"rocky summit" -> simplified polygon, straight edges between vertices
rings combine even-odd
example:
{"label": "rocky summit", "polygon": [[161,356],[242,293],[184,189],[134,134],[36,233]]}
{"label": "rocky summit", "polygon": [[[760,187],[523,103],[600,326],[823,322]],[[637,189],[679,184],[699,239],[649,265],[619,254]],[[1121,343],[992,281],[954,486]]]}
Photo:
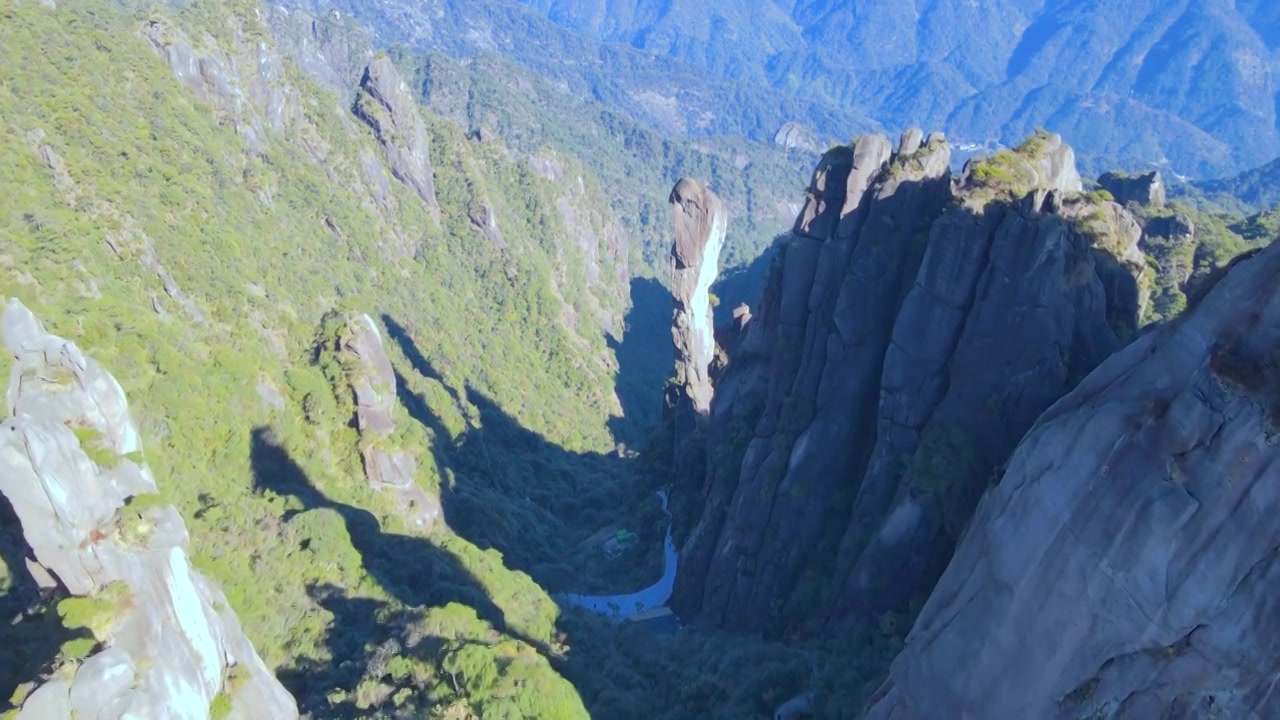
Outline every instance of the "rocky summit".
{"label": "rocky summit", "polygon": [[297,718],[296,702],[270,673],[247,638],[222,592],[192,568],[187,552],[188,534],[182,519],[172,506],[156,500],[157,485],[141,456],[140,436],[130,416],[125,394],[117,381],[71,342],[46,333],[38,320],[17,300],[10,300],[0,321],[5,345],[15,360],[6,396],[10,416],[0,425],[0,490],[16,512],[34,559],[27,562],[32,573],[46,587],[64,586],[70,594],[56,606],[65,624],[84,630],[80,664],[68,666],[28,692],[17,714],[18,720],[83,717],[204,719],[217,707],[220,718]]}

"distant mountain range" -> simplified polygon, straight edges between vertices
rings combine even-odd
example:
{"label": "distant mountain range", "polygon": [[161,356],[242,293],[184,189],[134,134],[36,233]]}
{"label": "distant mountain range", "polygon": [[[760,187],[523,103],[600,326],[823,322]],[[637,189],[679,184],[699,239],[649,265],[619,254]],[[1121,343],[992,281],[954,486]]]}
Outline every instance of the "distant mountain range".
{"label": "distant mountain range", "polygon": [[1126,3],[1056,0],[917,0],[905,3],[886,0],[519,0],[371,0],[308,0],[309,9],[342,10],[372,25],[382,41],[401,41],[459,56],[491,51],[548,74],[570,92],[621,107],[664,128],[696,135],[736,134],[769,141],[786,120],[800,121],[825,141],[880,127],[893,131],[914,125],[945,129],[958,145],[1012,145],[1040,124],[1062,134],[1077,148],[1085,171],[1159,166],[1196,179],[1228,175],[1280,156],[1280,132],[1277,128],[1277,51],[1280,47],[1280,8],[1267,0],[1135,0]]}

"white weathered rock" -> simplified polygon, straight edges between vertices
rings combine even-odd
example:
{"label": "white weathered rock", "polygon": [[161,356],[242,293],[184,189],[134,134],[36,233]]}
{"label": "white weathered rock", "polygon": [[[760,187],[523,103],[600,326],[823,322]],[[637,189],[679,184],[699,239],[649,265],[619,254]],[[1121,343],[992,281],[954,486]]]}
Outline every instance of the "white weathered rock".
{"label": "white weathered rock", "polygon": [[212,701],[222,693],[231,699],[231,718],[297,718],[296,704],[256,654],[222,593],[192,569],[186,551],[188,536],[181,518],[172,506],[125,506],[134,497],[156,493],[155,480],[136,454],[142,448],[122,389],[113,377],[66,340],[46,333],[36,318],[17,300],[10,300],[1,319],[5,344],[16,358],[6,398],[10,416],[0,426],[0,488],[21,520],[26,540],[41,568],[49,570],[71,594],[113,599],[116,608],[106,627],[94,630],[103,647],[67,675],[52,679],[31,693],[18,713],[21,720],[64,718],[208,718]]}

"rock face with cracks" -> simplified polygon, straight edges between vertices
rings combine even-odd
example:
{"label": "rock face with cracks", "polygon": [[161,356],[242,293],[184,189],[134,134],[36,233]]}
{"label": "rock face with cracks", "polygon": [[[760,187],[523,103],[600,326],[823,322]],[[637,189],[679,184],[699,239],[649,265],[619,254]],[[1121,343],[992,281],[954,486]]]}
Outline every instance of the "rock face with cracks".
{"label": "rock face with cracks", "polygon": [[990,165],[973,164],[960,180],[950,177],[950,146],[941,135],[912,130],[895,145],[885,136],[867,135],[826,153],[816,169],[792,235],[780,246],[761,300],[737,338],[717,382],[705,435],[705,473],[676,473],[699,506],[684,543],[672,606],[684,617],[745,630],[787,631],[873,623],[886,612],[905,612],[929,595],[985,489],[1036,418],[1134,334],[1143,296],[1135,253],[1142,230],[1124,208],[1083,196],[1071,149],[1047,133]]}
{"label": "rock face with cracks", "polygon": [[375,58],[367,67],[361,80],[354,111],[374,132],[394,176],[418,195],[435,221],[439,222],[440,211],[434,188],[434,170],[431,163],[428,133],[415,100],[390,59],[384,55]]}
{"label": "rock face with cracks", "polygon": [[727,226],[727,216],[722,202],[716,194],[696,180],[681,179],[672,190],[669,199],[673,209],[674,225],[674,242],[672,252],[672,291],[674,303],[673,339],[676,350],[676,384],[682,397],[700,417],[709,413],[713,393],[709,370],[715,351],[715,343],[710,288],[718,274],[719,256],[724,244]]}
{"label": "rock face with cracks", "polygon": [[1000,482],[987,493],[869,710],[872,720],[942,717],[975,718],[1267,718],[1280,716],[1280,656],[1279,557],[1280,456],[1280,244],[1239,261],[1183,315],[1117,352],[1039,418],[1013,454]]}
{"label": "rock face with cracks", "polygon": [[65,666],[26,697],[16,716],[21,720],[145,717],[202,720],[218,705],[223,718],[297,718],[296,703],[269,672],[245,635],[222,593],[191,567],[186,551],[188,536],[182,519],[173,507],[156,501],[156,482],[140,457],[141,445],[122,390],[114,378],[67,340],[46,333],[37,319],[18,301],[11,300],[1,319],[4,342],[15,360],[7,395],[8,418],[0,425],[0,490],[14,507],[34,560],[29,562],[42,586],[56,581],[72,596],[58,604],[65,623],[79,625],[91,631],[100,648],[77,665]]}
{"label": "rock face with cracks", "polygon": [[[387,442],[397,430],[395,411],[397,404],[395,372],[384,347],[382,335],[374,321],[366,313],[348,318],[335,347],[343,367],[349,368],[348,377],[356,406],[356,425],[361,435],[364,467],[369,485],[376,490],[387,490],[396,494],[403,515],[412,526],[420,530],[432,529],[441,517],[441,508],[438,496],[423,489],[415,481],[418,465],[417,457],[411,448],[387,446]],[[399,422],[414,422],[405,417]]]}

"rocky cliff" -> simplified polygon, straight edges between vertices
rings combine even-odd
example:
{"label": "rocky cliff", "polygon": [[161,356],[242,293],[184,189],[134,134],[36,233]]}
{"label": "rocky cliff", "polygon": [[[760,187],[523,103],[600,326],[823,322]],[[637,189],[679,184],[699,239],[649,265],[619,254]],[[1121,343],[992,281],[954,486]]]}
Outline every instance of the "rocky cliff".
{"label": "rocky cliff", "polygon": [[240,23],[231,23],[230,31],[234,38],[231,50],[220,47],[208,36],[192,40],[188,32],[157,15],[143,26],[143,33],[154,49],[165,58],[178,80],[203,102],[215,105],[253,152],[263,154],[270,143],[270,136],[279,134],[299,122],[302,113],[298,91],[286,81],[283,60],[271,44],[255,41]]}
{"label": "rocky cliff", "polygon": [[871,718],[1265,718],[1280,715],[1276,585],[1280,580],[1277,471],[1280,465],[1276,442],[1280,413],[1280,246],[1241,259],[1179,318],[1153,331],[1111,357],[1036,421],[979,507],[969,529],[920,616],[869,714]]}
{"label": "rocky cliff", "polygon": [[369,31],[341,12],[313,14],[303,9],[271,4],[263,6],[272,36],[281,52],[293,58],[302,72],[329,88],[345,93],[358,84],[368,63],[373,59],[373,44]]}
{"label": "rocky cliff", "polygon": [[815,134],[799,122],[793,121],[788,121],[779,128],[773,138],[775,144],[790,149],[795,149],[817,155],[821,154],[822,148]]}
{"label": "rocky cliff", "polygon": [[415,192],[425,204],[434,219],[439,222],[439,207],[436,199],[428,136],[415,99],[404,83],[394,65],[386,55],[380,55],[369,63],[360,82],[360,91],[354,107],[355,112],[374,132],[394,176]]}
{"label": "rocky cliff", "polygon": [[1165,204],[1167,197],[1166,187],[1158,170],[1140,175],[1130,175],[1114,172],[1105,173],[1097,179],[1100,186],[1112,194],[1117,202],[1121,204],[1136,203],[1160,208]]}
{"label": "rocky cliff", "polygon": [[9,417],[0,426],[0,489],[15,509],[34,560],[28,562],[38,583],[68,596],[56,606],[65,626],[83,631],[86,637],[68,642],[41,685],[23,699],[17,717],[35,720],[83,717],[223,718],[298,717],[294,700],[270,674],[245,635],[222,593],[191,567],[186,551],[189,536],[175,508],[158,500],[156,482],[142,461],[139,435],[131,419],[123,390],[113,377],[66,340],[46,333],[36,318],[16,299],[7,304],[2,320],[4,341],[15,360],[7,395]]}
{"label": "rocky cliff", "polygon": [[366,478],[371,488],[393,492],[397,498],[401,513],[412,528],[429,531],[442,516],[438,492],[429,492],[416,482],[418,471],[418,454],[426,448],[425,437],[417,442],[403,442],[410,437],[405,430],[416,422],[399,409],[395,371],[387,355],[380,329],[368,315],[360,314],[337,320],[332,348],[345,374],[345,381],[349,386],[338,391],[351,393],[355,403],[355,424],[360,434],[361,451]]}
{"label": "rocky cliff", "polygon": [[709,373],[715,350],[715,343],[710,288],[717,276],[720,252],[724,244],[727,224],[726,212],[718,196],[698,181],[685,178],[676,183],[669,197],[674,219],[674,241],[672,251],[673,339],[676,350],[676,374],[674,382],[680,397],[674,404],[687,403],[698,416],[706,416],[710,410],[713,391]]}
{"label": "rocky cliff", "polygon": [[869,135],[827,153],[817,168],[792,236],[780,247],[764,295],[744,329],[729,340],[729,365],[718,382],[707,435],[707,472],[687,489],[701,497],[701,513],[683,547],[674,605],[680,613],[731,627],[760,630],[858,622],[920,602],[937,579],[985,489],[1034,419],[1134,334],[1143,297],[1140,226],[1122,207],[1082,196],[1071,149],[1055,136],[1039,133],[1021,147],[971,165],[953,182],[947,139],[912,130],[894,147],[885,136]]}

